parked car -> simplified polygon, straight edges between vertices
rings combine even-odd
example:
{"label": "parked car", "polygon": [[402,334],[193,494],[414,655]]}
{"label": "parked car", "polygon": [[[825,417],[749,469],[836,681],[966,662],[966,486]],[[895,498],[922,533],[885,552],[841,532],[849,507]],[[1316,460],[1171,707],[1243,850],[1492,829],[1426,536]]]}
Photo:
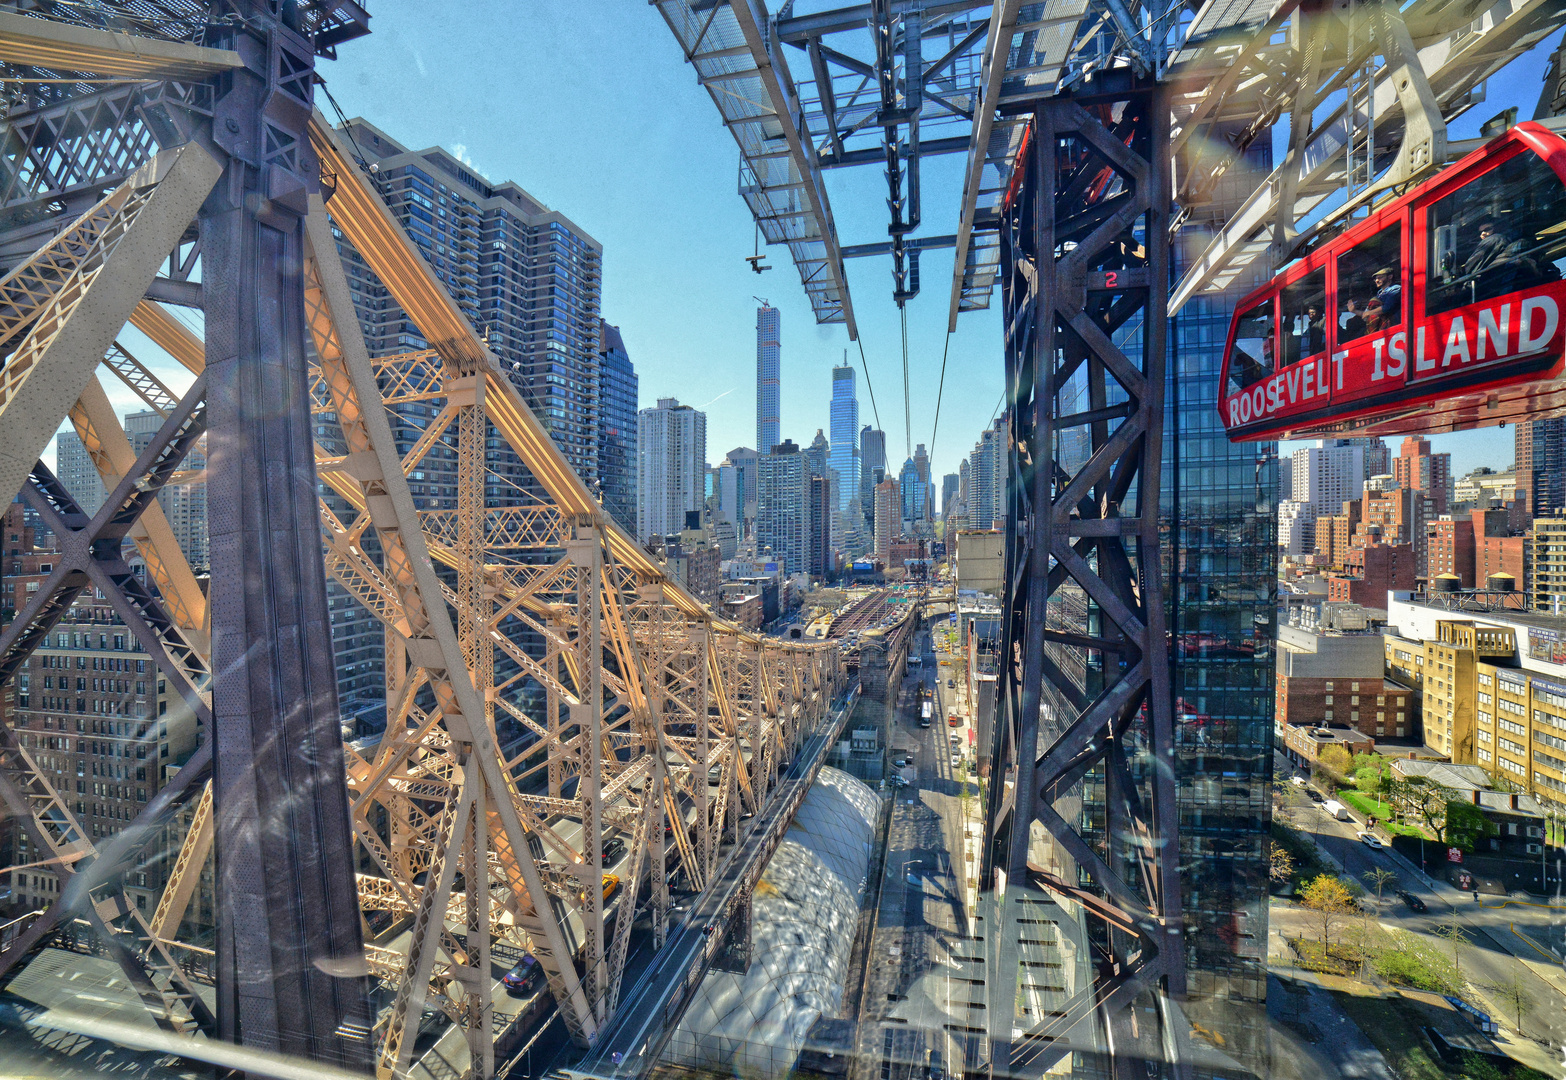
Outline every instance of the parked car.
{"label": "parked car", "polygon": [[1381,840],[1367,832],[1358,832],[1357,839],[1368,847],[1374,849],[1380,849],[1386,846]]}
{"label": "parked car", "polygon": [[946,682],[947,688],[955,688],[955,682],[953,678],[948,678]]}
{"label": "parked car", "polygon": [[951,756],[951,765],[954,770],[959,768],[962,766],[963,760],[962,755],[953,753]]}
{"label": "parked car", "polygon": [[900,775],[896,775],[891,778],[891,782],[894,787],[899,788],[908,786],[909,782],[906,778]]}
{"label": "parked car", "polygon": [[1412,911],[1417,912],[1425,912],[1427,909],[1427,904],[1418,896],[1405,890],[1400,890],[1397,894]]}
{"label": "parked car", "polygon": [[951,727],[959,727],[961,722],[959,717],[954,713],[948,715],[948,725]]}
{"label": "parked car", "polygon": [[1314,802],[1320,803],[1325,801],[1325,797],[1318,791],[1315,788],[1307,786],[1305,790],[1306,795]]}
{"label": "parked car", "polygon": [[1302,777],[1298,775],[1291,777],[1291,783],[1297,786],[1304,787],[1306,783],[1305,779]]}
{"label": "parked car", "polygon": [[962,745],[962,736],[954,733],[949,736],[950,745],[954,748],[960,748]]}

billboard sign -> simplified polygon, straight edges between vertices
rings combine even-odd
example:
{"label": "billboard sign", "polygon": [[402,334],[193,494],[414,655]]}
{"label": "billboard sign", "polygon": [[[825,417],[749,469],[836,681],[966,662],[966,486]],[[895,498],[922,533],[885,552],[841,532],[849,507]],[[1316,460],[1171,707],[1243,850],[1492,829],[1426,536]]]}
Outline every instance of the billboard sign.
{"label": "billboard sign", "polygon": [[1528,651],[1531,659],[1562,665],[1566,665],[1566,636],[1553,629],[1528,627]]}

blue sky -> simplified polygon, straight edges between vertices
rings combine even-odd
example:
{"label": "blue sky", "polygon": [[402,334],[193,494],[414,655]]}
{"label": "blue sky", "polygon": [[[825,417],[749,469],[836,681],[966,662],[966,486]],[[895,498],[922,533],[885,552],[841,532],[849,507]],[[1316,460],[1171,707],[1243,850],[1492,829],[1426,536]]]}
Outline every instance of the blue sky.
{"label": "blue sky", "polygon": [[[784,434],[804,444],[827,425],[832,369],[848,350],[857,370],[860,356],[841,325],[817,326],[785,248],[770,249],[771,270],[757,276],[744,259],[753,252],[754,228],[737,190],[738,150],[661,17],[646,3],[529,3],[525,9],[492,2],[441,6],[438,19],[427,4],[376,0],[369,37],[340,47],[340,60],[320,65],[331,92],[348,115],[363,115],[411,148],[447,145],[492,179],[512,179],[605,245],[603,316],[620,327],[639,374],[642,406],[665,395],[708,408],[708,456],[715,464],[730,447],[755,444],[754,352],[755,294],[769,299],[782,312],[782,417]],[[952,340],[935,460],[937,472],[954,471],[994,412],[1001,394],[999,317],[995,311],[964,315]],[[856,259],[847,268],[879,417],[892,453],[901,458],[905,439],[900,330],[888,259]],[[913,442],[931,444],[951,269],[948,251],[924,257],[924,293],[908,305]],[[835,171],[829,192],[844,244],[886,239],[883,174],[872,168]],[[925,169],[925,234],[954,232],[961,156],[930,159]],[[863,376],[858,385],[862,422],[876,422]]]}
{"label": "blue sky", "polygon": [[[641,379],[641,403],[669,395],[708,411],[708,458],[715,463],[732,446],[754,444],[754,294],[767,298],[782,311],[784,434],[806,444],[826,424],[832,369],[848,348],[856,369],[860,361],[842,326],[817,326],[784,248],[770,250],[771,271],[756,276],[743,259],[753,251],[753,225],[736,191],[738,151],[656,9],[643,2],[579,3],[539,0],[520,7],[493,1],[451,5],[376,0],[370,37],[339,47],[340,60],[320,65],[329,89],[348,115],[363,115],[411,148],[446,145],[491,179],[513,179],[605,245],[603,316],[620,327]],[[963,315],[951,343],[933,465],[937,474],[953,471],[996,410],[1002,390],[998,312]],[[878,411],[893,456],[901,456],[905,439],[899,321],[891,294],[890,263],[885,258],[850,260],[847,269]],[[913,443],[932,441],[951,268],[951,254],[933,251],[923,261],[924,292],[907,306]],[[833,171],[828,188],[844,244],[885,240],[884,180],[878,167]],[[1491,81],[1487,100],[1451,126],[1453,139],[1475,136],[1480,122],[1511,104],[1531,115],[1547,53],[1543,48]],[[931,158],[925,166],[925,234],[954,232],[961,156]],[[1459,474],[1481,463],[1501,467],[1513,460],[1510,429],[1442,437],[1437,449],[1450,451]],[[876,422],[863,377],[859,385],[862,422]]]}

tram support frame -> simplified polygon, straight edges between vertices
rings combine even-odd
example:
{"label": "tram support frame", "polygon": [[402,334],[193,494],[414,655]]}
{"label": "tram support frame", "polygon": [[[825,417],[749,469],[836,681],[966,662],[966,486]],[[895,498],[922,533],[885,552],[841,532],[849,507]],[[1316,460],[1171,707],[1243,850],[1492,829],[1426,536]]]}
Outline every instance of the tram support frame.
{"label": "tram support frame", "polygon": [[[1036,1078],[1069,1053],[1102,1052],[1112,1076],[1145,1075],[1150,1061],[1167,1077],[1188,1077],[1187,1033],[1175,1003],[1186,993],[1172,699],[1161,564],[1159,517],[1167,346],[1171,180],[1168,93],[1154,81],[1112,71],[1072,93],[1019,106],[1033,117],[1001,219],[1009,469],[999,686],[982,870],[983,916],[990,936],[989,1073]],[[1024,907],[1052,903],[1060,919],[1080,920],[1092,945],[1092,979],[1054,1015],[1021,1023],[1016,1015]],[[1077,785],[1086,779],[1100,791],[1101,834],[1091,839],[1078,830],[1082,818],[1057,803],[1083,804]],[[1046,616],[1065,588],[1076,593],[1087,616],[1067,633]],[[1059,436],[1066,430],[1086,431],[1087,460],[1063,460]],[[1075,682],[1060,663],[1071,648],[1089,660]],[[1088,400],[1063,400],[1061,392],[1072,378]]]}

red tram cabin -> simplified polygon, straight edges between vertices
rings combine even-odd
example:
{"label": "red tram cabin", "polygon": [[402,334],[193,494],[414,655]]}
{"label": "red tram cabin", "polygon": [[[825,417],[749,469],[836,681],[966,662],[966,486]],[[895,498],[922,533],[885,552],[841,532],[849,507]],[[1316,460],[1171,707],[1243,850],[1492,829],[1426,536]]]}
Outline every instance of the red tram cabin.
{"label": "red tram cabin", "polygon": [[1231,441],[1248,441],[1356,435],[1427,434],[1508,423],[1566,412],[1566,323],[1566,140],[1538,124],[1524,122],[1374,213],[1246,297],[1237,307],[1227,342],[1218,407]]}

